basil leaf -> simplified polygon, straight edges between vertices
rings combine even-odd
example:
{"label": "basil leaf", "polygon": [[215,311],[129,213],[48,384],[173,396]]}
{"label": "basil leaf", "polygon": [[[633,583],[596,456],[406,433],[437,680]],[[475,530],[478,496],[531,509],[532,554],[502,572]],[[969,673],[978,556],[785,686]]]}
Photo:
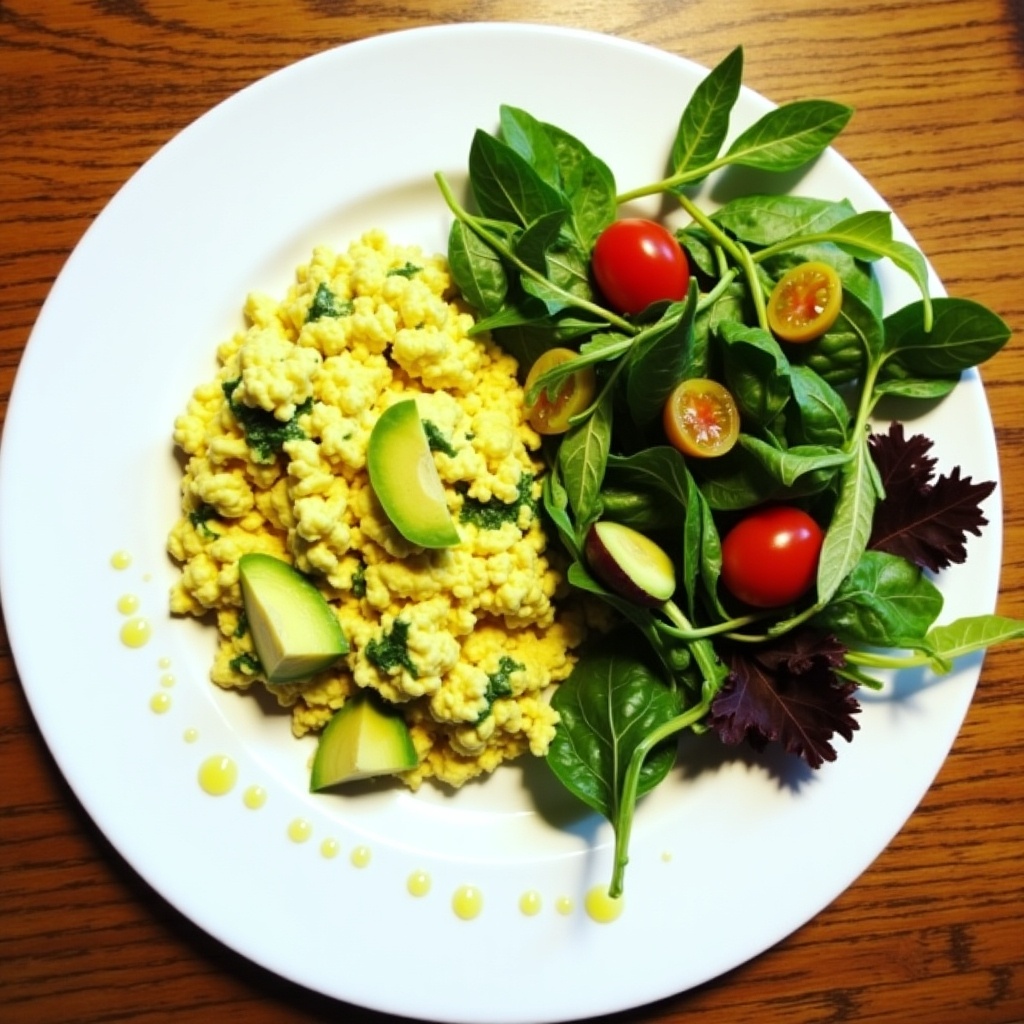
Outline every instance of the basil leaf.
{"label": "basil leaf", "polygon": [[725,382],[735,399],[746,422],[766,429],[783,409],[791,397],[789,363],[779,344],[769,332],[761,328],[727,322],[722,324],[720,335],[726,343],[723,352],[723,365]]}
{"label": "basil leaf", "polygon": [[834,471],[851,460],[851,454],[841,449],[817,445],[799,446],[783,449],[746,434],[741,434],[737,442],[752,455],[774,479],[787,488],[792,488],[801,477],[810,473],[824,471]]}
{"label": "basil leaf", "polygon": [[485,217],[517,224],[526,227],[542,216],[566,208],[566,203],[560,191],[551,185],[518,153],[509,146],[478,129],[474,135],[469,154],[469,167],[471,188],[478,207]]}
{"label": "basil leaf", "polygon": [[554,145],[541,122],[524,110],[504,104],[499,107],[499,122],[501,137],[507,146],[523,158],[536,172],[540,178],[555,189],[561,190],[561,177],[558,158]]}
{"label": "basil leaf", "polygon": [[839,202],[796,196],[751,195],[734,198],[713,215],[713,220],[740,240],[758,247],[768,247],[798,236],[817,234],[844,220],[856,212],[847,199]]}
{"label": "basil leaf", "polygon": [[449,233],[448,248],[449,265],[453,280],[465,300],[482,314],[493,314],[501,308],[508,292],[508,281],[503,262],[499,254],[461,221],[454,220]]}
{"label": "basil leaf", "polygon": [[790,364],[790,383],[797,416],[790,418],[795,425],[790,432],[790,442],[840,447],[846,444],[848,438],[850,414],[846,404],[837,391],[817,373],[805,365]]}
{"label": "basil leaf", "polygon": [[669,306],[661,320],[637,336],[629,350],[626,374],[626,399],[632,417],[639,426],[646,427],[661,416],[666,400],[677,385],[686,376],[693,339],[693,325],[698,295],[697,279],[691,279],[685,303],[675,303]]}
{"label": "basil leaf", "polygon": [[592,414],[583,422],[571,428],[563,437],[558,450],[558,462],[570,506],[576,518],[577,537],[582,538],[590,524],[601,515],[600,492],[604,477],[610,448],[612,419],[610,397],[606,394],[598,402]]}
{"label": "basil leaf", "polygon": [[[670,161],[673,175],[701,168],[715,160],[719,154],[727,136],[731,112],[738,98],[742,80],[743,58],[743,47],[737,47],[702,79],[682,113],[671,151]],[[691,183],[700,181],[705,175],[689,179]]]}
{"label": "basil leaf", "polygon": [[955,659],[971,653],[981,651],[994,644],[1024,638],[1024,621],[996,615],[979,615],[960,618],[950,623],[934,627],[927,635],[926,642],[932,657],[940,670],[948,670]]}
{"label": "basil leaf", "polygon": [[559,168],[563,192],[572,210],[572,226],[577,244],[588,252],[597,236],[615,218],[617,211],[615,179],[609,167],[576,138],[563,130],[546,123],[544,129],[551,142]]}
{"label": "basil leaf", "polygon": [[851,108],[831,101],[819,100],[804,100],[786,104],[770,111],[741,134],[732,144],[726,154],[727,162],[775,172],[783,172],[797,169],[820,155],[847,124],[853,112]]}

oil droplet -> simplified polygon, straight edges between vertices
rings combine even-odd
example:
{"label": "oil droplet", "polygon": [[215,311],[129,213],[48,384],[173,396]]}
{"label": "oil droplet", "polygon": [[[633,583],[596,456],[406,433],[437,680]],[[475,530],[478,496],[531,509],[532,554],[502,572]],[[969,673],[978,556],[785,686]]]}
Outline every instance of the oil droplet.
{"label": "oil droplet", "polygon": [[253,810],[259,809],[265,804],[267,797],[267,792],[262,786],[256,785],[251,785],[245,791],[243,795],[243,802],[246,807]]}
{"label": "oil droplet", "polygon": [[170,657],[166,656],[161,656],[157,663],[158,667],[165,670],[170,668],[172,662]]}
{"label": "oil droplet", "polygon": [[598,885],[593,888],[586,894],[585,903],[587,914],[595,921],[599,923],[611,923],[619,917],[623,908],[623,901],[621,897],[613,898],[609,894],[606,886]]}
{"label": "oil droplet", "polygon": [[137,611],[140,605],[139,599],[136,595],[130,594],[124,594],[117,600],[117,610],[124,615],[132,615]]}
{"label": "oil droplet", "polygon": [[162,714],[168,711],[171,706],[171,698],[169,694],[165,692],[156,692],[150,699],[149,705],[153,713]]}
{"label": "oil droplet", "polygon": [[210,795],[221,796],[231,791],[237,780],[237,766],[231,759],[223,755],[215,755],[204,760],[199,769],[198,777],[201,788]]}
{"label": "oil droplet", "polygon": [[368,846],[360,845],[354,848],[350,856],[350,861],[352,865],[358,868],[365,868],[370,863],[371,857],[371,852]]}
{"label": "oil droplet", "polygon": [[556,900],[555,907],[558,913],[564,916],[569,915],[573,909],[573,902],[571,898],[567,896],[561,896]]}
{"label": "oil droplet", "polygon": [[668,863],[672,861],[673,855],[671,851],[667,850],[661,854],[661,859],[664,863]]}
{"label": "oil droplet", "polygon": [[183,734],[183,738],[186,743],[195,743],[199,736],[198,730],[193,727],[188,727]]}
{"label": "oil droplet", "polygon": [[527,916],[534,916],[540,912],[542,904],[541,895],[535,890],[530,890],[522,894],[519,901],[519,908],[522,913]]}
{"label": "oil droplet", "polygon": [[456,916],[464,920],[471,920],[477,917],[482,910],[483,898],[479,889],[471,885],[464,885],[455,891],[452,902],[452,906]]}
{"label": "oil droplet", "polygon": [[340,844],[337,839],[331,838],[327,838],[320,844],[320,853],[326,859],[332,859],[336,857],[340,851]]}
{"label": "oil droplet", "polygon": [[174,686],[176,682],[176,678],[170,673],[164,673],[159,680],[161,686],[165,688],[170,688]]}
{"label": "oil droplet", "polygon": [[295,843],[303,843],[307,841],[312,834],[312,827],[309,821],[301,818],[297,818],[290,823],[287,830],[288,837]]}
{"label": "oil droplet", "polygon": [[118,550],[111,556],[110,563],[113,568],[119,570],[124,570],[130,566],[132,559],[130,554],[123,550]]}
{"label": "oil droplet", "polygon": [[412,896],[419,897],[423,897],[429,892],[431,884],[430,876],[426,872],[421,870],[417,870],[410,875],[407,881],[407,890]]}
{"label": "oil droplet", "polygon": [[143,618],[133,618],[124,624],[120,634],[122,642],[127,646],[133,648],[140,648],[147,643],[151,635],[151,627],[149,621]]}

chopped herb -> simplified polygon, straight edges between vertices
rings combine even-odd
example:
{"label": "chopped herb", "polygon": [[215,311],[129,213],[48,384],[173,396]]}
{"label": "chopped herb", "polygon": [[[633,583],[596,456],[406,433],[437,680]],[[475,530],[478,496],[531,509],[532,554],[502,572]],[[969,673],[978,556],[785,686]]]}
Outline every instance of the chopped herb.
{"label": "chopped herb", "polygon": [[424,419],[422,423],[428,442],[428,446],[431,451],[438,451],[452,458],[456,457],[457,451],[439,429],[432,421]]}
{"label": "chopped herb", "polygon": [[365,576],[366,570],[366,566],[361,563],[352,576],[351,588],[354,596],[360,598],[365,597],[367,588]]}
{"label": "chopped herb", "polygon": [[460,521],[473,524],[482,529],[493,530],[500,529],[505,523],[517,523],[521,507],[526,506],[533,509],[535,504],[531,495],[533,480],[532,475],[524,473],[520,477],[517,496],[513,502],[506,503],[494,498],[485,502],[466,496],[460,513]]}
{"label": "chopped herb", "polygon": [[350,315],[355,307],[352,302],[340,300],[325,283],[320,283],[307,314],[306,323],[313,322],[325,317],[335,318]]}
{"label": "chopped herb", "polygon": [[233,394],[241,382],[240,378],[233,381],[225,382],[222,387],[232,413],[242,428],[247,442],[255,457],[255,461],[262,463],[271,462],[286,441],[301,439],[306,436],[298,423],[298,418],[312,410],[312,398],[308,399],[298,407],[294,416],[288,421],[280,421],[271,413],[259,408],[255,408],[233,401]]}
{"label": "chopped herb", "polygon": [[244,636],[248,633],[249,629],[247,616],[243,608],[239,613],[238,621],[235,629],[232,635],[236,638],[240,638]]}
{"label": "chopped herb", "polygon": [[410,626],[408,622],[396,618],[389,633],[383,633],[380,640],[370,640],[367,644],[365,650],[367,658],[382,672],[387,673],[398,667],[405,668],[413,678],[418,677],[418,671],[409,654],[407,646]]}
{"label": "chopped herb", "polygon": [[487,706],[483,713],[477,719],[477,724],[485,720],[492,711],[494,701],[499,698],[511,696],[513,692],[510,678],[512,673],[523,670],[524,666],[506,655],[501,657],[498,668],[495,672],[488,674],[488,684],[485,694]]}
{"label": "chopped herb", "polygon": [[422,268],[412,263],[407,261],[404,266],[397,268],[393,268],[387,271],[387,276],[400,276],[409,279],[422,270]]}
{"label": "chopped herb", "polygon": [[243,675],[259,675],[262,671],[262,667],[258,659],[254,654],[248,653],[242,653],[230,661],[230,666],[232,670]]}
{"label": "chopped herb", "polygon": [[192,526],[198,531],[210,539],[216,538],[221,535],[208,525],[209,520],[218,518],[217,510],[211,505],[205,503],[189,513],[188,518]]}

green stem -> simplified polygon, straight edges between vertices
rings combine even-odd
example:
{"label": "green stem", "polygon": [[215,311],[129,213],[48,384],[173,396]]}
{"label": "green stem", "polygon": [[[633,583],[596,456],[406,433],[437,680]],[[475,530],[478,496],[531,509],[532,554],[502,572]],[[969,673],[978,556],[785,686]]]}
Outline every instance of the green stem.
{"label": "green stem", "polygon": [[763,619],[764,614],[750,614],[703,627],[694,627],[674,602],[670,601],[660,608],[675,625],[669,625],[656,619],[654,621],[655,628],[666,634],[685,641],[702,639],[739,629]]}
{"label": "green stem", "polygon": [[628,333],[635,331],[635,327],[626,320],[597,304],[573,294],[554,284],[546,276],[524,262],[499,238],[491,233],[480,219],[473,216],[460,205],[443,175],[439,171],[435,177],[443,197],[453,215],[487,244],[511,263],[523,274],[537,282],[555,294],[569,306],[592,313],[611,325]]}
{"label": "green stem", "polygon": [[622,894],[625,869],[628,862],[628,851],[633,818],[632,808],[636,806],[640,775],[644,761],[653,748],[666,739],[697,723],[708,713],[710,705],[705,699],[698,704],[653,730],[638,744],[633,753],[625,775],[619,806],[631,809],[629,814],[623,815],[616,828],[613,870],[608,892],[610,897],[619,898]]}
{"label": "green stem", "polygon": [[731,163],[729,156],[722,156],[700,167],[674,175],[653,183],[619,194],[616,198],[616,202],[620,205],[637,199],[672,191],[701,180],[716,170]]}

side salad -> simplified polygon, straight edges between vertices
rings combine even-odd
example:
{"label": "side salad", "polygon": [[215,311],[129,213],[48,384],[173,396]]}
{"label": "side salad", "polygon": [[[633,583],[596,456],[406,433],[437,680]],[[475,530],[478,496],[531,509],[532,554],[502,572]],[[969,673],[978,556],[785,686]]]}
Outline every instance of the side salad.
{"label": "side salad", "polygon": [[[967,534],[978,535],[987,521],[980,505],[996,487],[955,470],[937,475],[932,440],[895,422],[878,427],[879,402],[888,397],[934,402],[949,394],[963,372],[997,354],[1011,334],[999,316],[970,299],[931,296],[923,254],[895,238],[890,212],[855,210],[850,203],[790,195],[743,195],[712,211],[697,204],[693,187],[733,166],[785,174],[816,160],[851,119],[850,107],[811,99],[779,106],[727,143],[742,80],[743,52],[739,46],[705,76],[682,112],[663,179],[621,192],[608,165],[568,132],[509,105],[501,107],[497,132],[476,131],[469,149],[470,210],[440,173],[436,181],[453,215],[447,252],[454,280],[486,331],[524,366],[531,421],[545,437],[544,511],[569,560],[571,585],[610,606],[619,625],[593,643],[552,699],[561,719],[547,759],[556,778],[615,828],[615,853],[608,894],[621,896],[636,803],[670,773],[681,732],[715,732],[726,744],[779,745],[814,768],[836,758],[835,736],[851,741],[858,728],[858,689],[883,687],[884,670],[923,666],[944,674],[960,656],[1024,636],[1024,621],[983,614],[940,624],[943,601],[934,576],[967,556]],[[921,298],[887,315],[872,264],[887,259],[913,280]],[[622,214],[625,203],[658,195],[684,215],[682,228]]]}

